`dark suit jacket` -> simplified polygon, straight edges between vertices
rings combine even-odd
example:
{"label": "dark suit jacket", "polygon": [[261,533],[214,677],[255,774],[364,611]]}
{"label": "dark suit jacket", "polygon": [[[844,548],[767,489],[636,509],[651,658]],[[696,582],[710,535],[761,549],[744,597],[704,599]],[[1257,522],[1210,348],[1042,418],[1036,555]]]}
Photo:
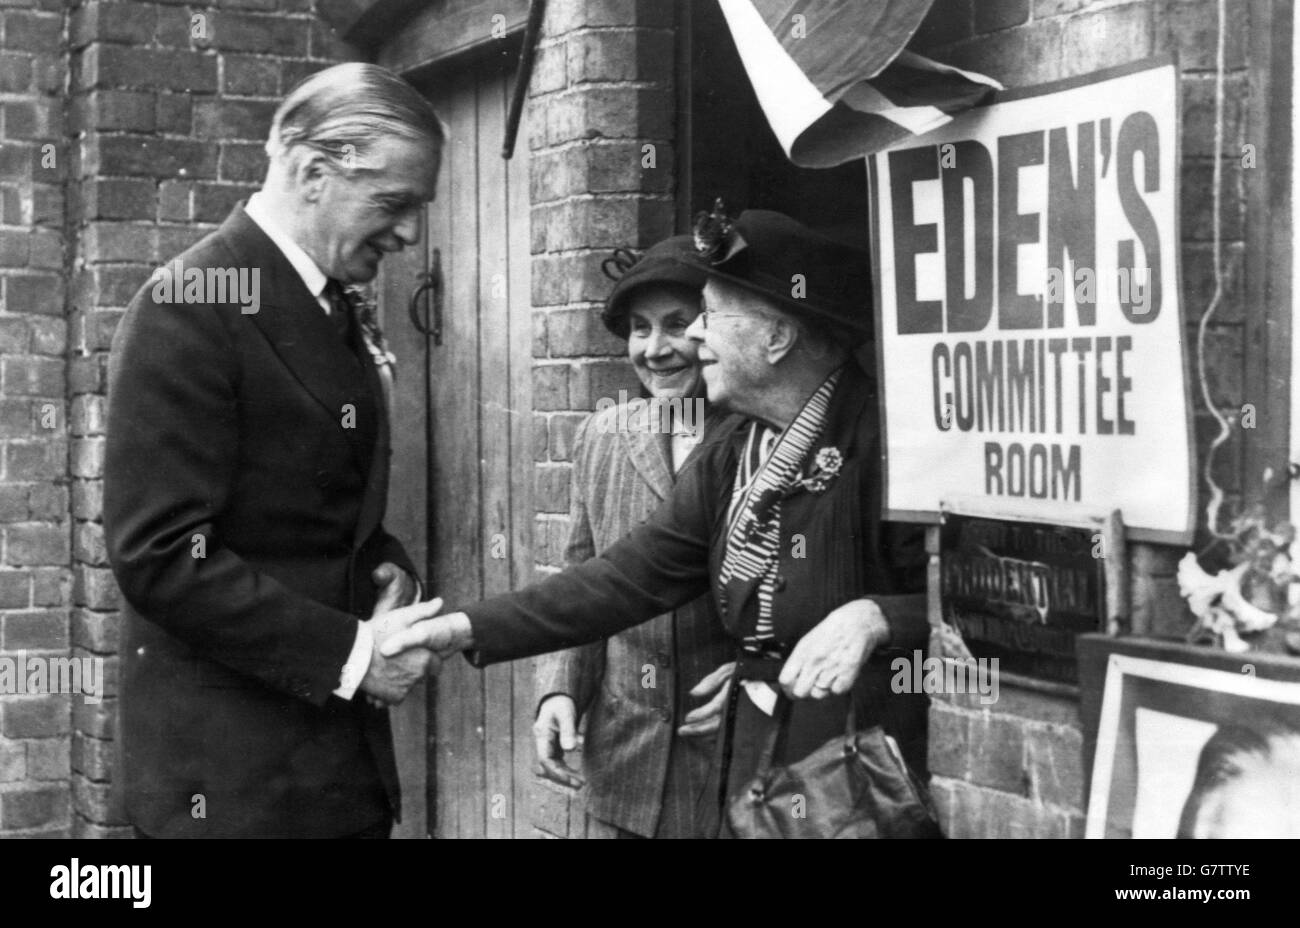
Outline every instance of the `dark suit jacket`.
{"label": "dark suit jacket", "polygon": [[[689,690],[720,665],[735,658],[735,643],[724,634],[711,597],[706,594],[677,609],[600,642],[546,656],[536,663],[536,692],[539,700],[554,692],[571,695],[586,721],[583,763],[587,811],[601,821],[646,837],[684,837],[693,833],[695,801],[707,782],[712,751],[710,739],[676,737],[683,715],[703,702],[690,697]],[[598,412],[583,423],[575,437],[569,539],[565,557],[569,564],[583,563],[645,521],[673,490],[669,439],[652,415],[619,426],[620,406]],[[704,424],[706,437],[725,420],[722,415],[710,414]]]}
{"label": "dark suit jacket", "polygon": [[[340,835],[366,828],[400,808],[387,711],[372,709],[360,695],[349,702],[332,695],[355,639],[357,618],[369,617],[376,593],[368,573],[385,559],[416,573],[399,544],[382,530],[390,449],[380,381],[372,364],[359,362],[271,239],[238,206],[224,224],[181,256],[182,267],[258,270],[261,310],[245,315],[238,304],[156,302],[153,282],[136,295],[115,336],[110,364],[104,520],[110,563],[127,602],[122,694],[124,755],[129,813],[135,826],[154,836]],[[347,403],[355,408],[354,427],[345,427]]]}
{"label": "dark suit jacket", "polygon": [[[822,494],[799,489],[781,502],[779,577],[773,603],[773,622],[776,639],[788,649],[835,608],[856,598],[871,597],[881,608],[892,630],[889,648],[872,658],[855,691],[861,723],[883,722],[916,768],[925,769],[925,700],[889,693],[889,659],[927,646],[928,630],[924,595],[926,560],[921,529],[882,521],[879,430],[875,386],[858,366],[851,362],[832,398],[825,429],[810,451],[810,459],[821,447],[836,446],[844,456],[841,472]],[[745,421],[732,418],[729,434],[712,441],[680,473],[672,494],[648,521],[595,558],[523,590],[467,606],[476,648],[467,656],[478,665],[514,659],[602,638],[686,603],[710,588],[725,553],[723,533]],[[801,700],[790,712],[788,729],[774,757],[778,763],[802,757],[844,729],[849,700],[832,698],[823,701]],[[722,623],[736,637],[750,633],[757,583],[729,595]],[[737,731],[737,756],[756,758],[761,730]]]}

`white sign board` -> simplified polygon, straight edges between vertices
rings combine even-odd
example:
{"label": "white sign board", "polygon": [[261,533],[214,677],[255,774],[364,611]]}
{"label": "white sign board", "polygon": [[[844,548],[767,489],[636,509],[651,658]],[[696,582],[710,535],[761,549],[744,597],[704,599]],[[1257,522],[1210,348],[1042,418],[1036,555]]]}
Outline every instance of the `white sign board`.
{"label": "white sign board", "polygon": [[1120,508],[1130,538],[1187,544],[1195,525],[1194,464],[1178,262],[1179,107],[1177,66],[1163,58],[1018,93],[1004,93],[939,130],[868,158],[876,297],[877,344],[885,437],[886,515],[899,520],[934,521],[942,510],[1041,523],[1077,525]]}

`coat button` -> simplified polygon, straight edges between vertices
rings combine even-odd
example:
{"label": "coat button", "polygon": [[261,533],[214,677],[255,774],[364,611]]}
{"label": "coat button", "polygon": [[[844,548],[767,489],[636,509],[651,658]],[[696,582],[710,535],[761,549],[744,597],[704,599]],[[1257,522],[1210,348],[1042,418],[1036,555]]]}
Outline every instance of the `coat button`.
{"label": "coat button", "polygon": [[671,668],[671,656],[667,651],[662,651],[657,654],[657,660],[660,666],[666,669]]}
{"label": "coat button", "polygon": [[659,711],[659,717],[666,723],[670,723],[672,716],[671,710],[662,707]]}
{"label": "coat button", "polygon": [[326,470],[318,470],[315,475],[317,485],[323,489],[328,488],[331,482],[330,472]]}
{"label": "coat button", "polygon": [[782,592],[786,589],[787,583],[786,578],[782,575],[777,575],[774,584],[774,590],[777,592]]}

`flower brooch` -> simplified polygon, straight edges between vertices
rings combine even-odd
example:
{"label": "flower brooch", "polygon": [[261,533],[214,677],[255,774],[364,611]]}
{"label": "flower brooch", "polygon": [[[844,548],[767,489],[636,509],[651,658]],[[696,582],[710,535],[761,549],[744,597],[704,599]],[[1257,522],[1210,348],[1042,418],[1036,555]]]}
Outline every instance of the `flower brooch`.
{"label": "flower brooch", "polygon": [[819,494],[825,491],[833,480],[839,475],[843,464],[843,456],[839,449],[833,446],[820,448],[814,459],[812,474],[799,481],[797,485],[815,494]]}

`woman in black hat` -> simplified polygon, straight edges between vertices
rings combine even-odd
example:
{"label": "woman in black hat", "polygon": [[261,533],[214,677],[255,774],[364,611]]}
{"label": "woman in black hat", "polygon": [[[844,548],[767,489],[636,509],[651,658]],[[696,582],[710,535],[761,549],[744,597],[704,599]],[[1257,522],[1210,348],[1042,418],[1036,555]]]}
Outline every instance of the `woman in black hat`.
{"label": "woman in black hat", "polygon": [[[578,718],[586,717],[583,763],[587,814],[625,837],[685,837],[693,832],[693,810],[708,777],[712,743],[705,736],[716,730],[731,668],[730,651],[708,595],[606,640],[539,658],[536,675],[538,713],[534,728],[537,754],[545,777],[573,787],[583,786],[584,778],[564,763],[562,752],[575,749]],[[679,235],[654,246],[639,260],[622,249],[604,263],[606,274],[617,281],[601,315],[606,328],[627,342],[627,354],[643,386],[643,397],[606,398],[579,429],[574,444],[567,564],[585,562],[645,520],[670,492],[675,476],[709,428],[696,346],[684,333],[699,312],[704,271],[693,262],[692,237]]]}

